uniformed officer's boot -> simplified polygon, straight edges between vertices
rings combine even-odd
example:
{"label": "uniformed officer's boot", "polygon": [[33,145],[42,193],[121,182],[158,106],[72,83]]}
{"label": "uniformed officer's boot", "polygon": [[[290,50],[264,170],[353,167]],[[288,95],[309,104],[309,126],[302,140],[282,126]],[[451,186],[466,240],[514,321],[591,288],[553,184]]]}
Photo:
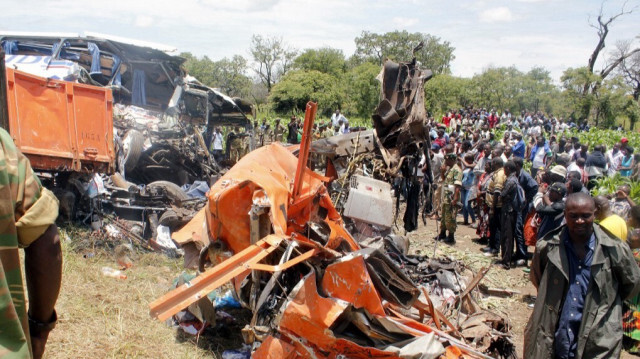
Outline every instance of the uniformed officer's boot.
{"label": "uniformed officer's boot", "polygon": [[446,230],[442,230],[439,235],[434,239],[437,241],[441,241],[445,240],[446,236]]}
{"label": "uniformed officer's boot", "polygon": [[450,232],[448,236],[443,240],[444,243],[449,244],[455,244],[454,234]]}

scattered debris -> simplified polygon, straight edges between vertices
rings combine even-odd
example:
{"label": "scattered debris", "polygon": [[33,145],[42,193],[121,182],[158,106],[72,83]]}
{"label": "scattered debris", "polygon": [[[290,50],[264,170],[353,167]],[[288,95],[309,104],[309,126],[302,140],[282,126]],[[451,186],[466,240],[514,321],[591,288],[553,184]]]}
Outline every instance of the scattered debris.
{"label": "scattered debris", "polygon": [[127,279],[127,275],[122,272],[121,270],[117,270],[110,267],[103,267],[102,266],[101,271],[104,276],[120,279]]}
{"label": "scattered debris", "polygon": [[[315,113],[315,104],[309,103],[307,109],[303,137],[297,158],[281,145],[273,144],[254,151],[243,158],[212,186],[204,210],[182,229],[172,234],[175,241],[200,248],[199,265],[203,273],[150,304],[151,315],[161,320],[167,319],[201,299],[227,282],[231,282],[235,296],[242,305],[252,311],[253,317],[243,331],[245,342],[254,347],[253,357],[331,357],[345,355],[351,358],[393,357],[414,352],[416,347],[427,355],[438,356],[487,358],[486,351],[495,336],[508,338],[508,325],[505,320],[480,310],[473,304],[471,293],[479,281],[461,263],[407,255],[408,244],[396,236],[383,236],[376,240],[366,239],[359,243],[345,227],[345,221],[334,206],[325,185],[330,180],[306,168],[310,143],[309,135]],[[353,215],[358,219],[375,223],[376,215]],[[364,195],[360,201],[370,201]],[[205,270],[209,262],[214,266]]]}

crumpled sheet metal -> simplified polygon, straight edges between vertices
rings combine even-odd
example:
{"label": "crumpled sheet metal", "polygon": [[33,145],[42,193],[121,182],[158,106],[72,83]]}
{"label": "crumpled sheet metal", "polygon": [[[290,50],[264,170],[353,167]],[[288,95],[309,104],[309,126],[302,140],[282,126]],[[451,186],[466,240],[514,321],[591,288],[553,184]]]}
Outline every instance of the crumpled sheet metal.
{"label": "crumpled sheet metal", "polygon": [[366,267],[363,256],[348,256],[331,264],[326,269],[322,281],[322,287],[328,295],[350,302],[356,308],[363,308],[372,314],[385,315],[381,298],[378,294]]}
{"label": "crumpled sheet metal", "polygon": [[433,76],[432,70],[426,70],[418,68],[415,59],[411,62],[403,62],[397,63],[387,59],[384,63],[382,71],[378,77],[382,84],[381,92],[382,98],[375,111],[372,118],[380,149],[388,166],[393,169],[399,168],[401,158],[418,149],[413,144],[428,141],[429,137],[426,124],[427,115],[424,104],[424,83]]}
{"label": "crumpled sheet metal", "polygon": [[270,206],[269,217],[275,235],[290,235],[295,232],[300,232],[318,208],[323,207],[327,212],[327,222],[331,228],[331,237],[326,247],[333,249],[345,241],[352,250],[358,250],[359,246],[343,227],[341,217],[331,202],[322,177],[307,169],[305,174],[300,196],[294,204],[289,202],[298,159],[280,144],[272,144],[260,148],[246,155],[219,180],[210,190],[208,196],[209,201],[206,210],[206,218],[210,239],[223,241],[233,252],[237,253],[250,245],[250,219],[248,214],[254,204],[262,204]]}
{"label": "crumpled sheet metal", "polygon": [[[231,278],[242,303],[244,283],[250,283],[249,291],[258,288],[260,296],[273,294],[280,298],[265,322],[255,323],[270,328],[267,336],[254,337],[263,342],[261,347],[252,355],[256,358],[399,358],[399,353],[384,348],[434,332],[445,346],[445,357],[485,357],[446,333],[404,316],[396,310],[412,305],[415,286],[398,267],[385,265],[379,257],[385,254],[361,249],[344,227],[342,219],[334,207],[323,183],[326,179],[303,167],[302,185],[298,195],[293,197],[293,185],[298,159],[289,151],[277,143],[253,151],[242,159],[211,188],[205,212],[208,241],[223,243],[235,254],[192,280],[191,287],[180,287],[150,304],[151,314],[162,320],[188,305]],[[267,208],[271,234],[252,244],[250,213],[257,207]],[[264,285],[266,279],[280,281],[280,273],[287,273],[289,287]],[[265,307],[257,303],[253,308],[251,299],[244,303],[263,320]],[[293,241],[298,246],[293,257],[282,258]],[[391,280],[376,281],[373,275],[386,276]],[[392,294],[398,290],[405,294],[396,299]],[[188,229],[194,234],[197,230],[197,224]],[[311,222],[323,225],[310,226]]]}

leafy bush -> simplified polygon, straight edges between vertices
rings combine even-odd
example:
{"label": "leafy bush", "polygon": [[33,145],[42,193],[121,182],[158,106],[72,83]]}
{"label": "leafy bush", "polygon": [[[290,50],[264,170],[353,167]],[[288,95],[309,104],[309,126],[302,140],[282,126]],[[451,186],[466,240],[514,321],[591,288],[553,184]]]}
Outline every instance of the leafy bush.
{"label": "leafy bush", "polygon": [[640,205],[640,182],[631,180],[631,178],[627,177],[623,177],[618,173],[613,177],[605,177],[597,180],[596,185],[591,191],[592,196],[603,195],[615,195],[618,187],[624,184],[628,184],[631,189],[629,197],[636,203]]}
{"label": "leafy bush", "polygon": [[618,131],[610,129],[605,129],[591,128],[590,131],[586,132],[571,131],[565,135],[568,138],[575,136],[583,143],[588,144],[591,149],[597,144],[606,144],[607,149],[611,149],[615,143],[619,143],[624,136],[628,139],[629,143],[634,149],[638,149],[640,145],[640,133],[628,131]]}

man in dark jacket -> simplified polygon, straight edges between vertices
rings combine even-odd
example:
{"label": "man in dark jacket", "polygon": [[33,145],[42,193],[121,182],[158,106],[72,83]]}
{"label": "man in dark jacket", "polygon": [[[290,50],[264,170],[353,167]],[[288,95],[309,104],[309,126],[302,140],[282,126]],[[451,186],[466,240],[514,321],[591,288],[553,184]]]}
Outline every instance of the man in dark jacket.
{"label": "man in dark jacket", "polygon": [[529,213],[533,208],[533,199],[538,191],[538,184],[532,176],[528,172],[523,170],[523,159],[517,157],[512,160],[516,166],[518,180],[520,185],[523,189],[525,194],[525,199],[527,204],[519,214],[518,212],[515,229],[515,233],[516,251],[515,258],[517,266],[525,266],[527,259],[527,247],[525,243],[523,230],[524,226],[524,221]]}
{"label": "man in dark jacket", "polygon": [[501,265],[505,269],[510,269],[511,261],[513,253],[515,228],[517,216],[520,209],[515,207],[515,199],[517,195],[518,179],[516,175],[517,168],[513,161],[508,161],[504,166],[504,173],[507,178],[500,194],[500,198],[502,202],[501,218],[500,223],[500,244],[502,255]]}
{"label": "man in dark jacket", "polygon": [[594,147],[594,151],[588,154],[585,165],[585,170],[587,174],[590,185],[588,184],[589,189],[592,188],[595,183],[594,181],[599,178],[603,177],[606,173],[607,161],[603,153],[602,145],[597,145]]}
{"label": "man in dark jacket", "polygon": [[589,195],[575,192],[566,199],[565,225],[551,232],[536,244],[536,249],[531,266],[530,279],[538,291],[533,312],[525,330],[524,359],[551,358],[619,358],[622,346],[622,301],[636,295],[640,290],[640,270],[628,246],[620,240],[613,238],[593,222],[595,217],[595,203]]}

